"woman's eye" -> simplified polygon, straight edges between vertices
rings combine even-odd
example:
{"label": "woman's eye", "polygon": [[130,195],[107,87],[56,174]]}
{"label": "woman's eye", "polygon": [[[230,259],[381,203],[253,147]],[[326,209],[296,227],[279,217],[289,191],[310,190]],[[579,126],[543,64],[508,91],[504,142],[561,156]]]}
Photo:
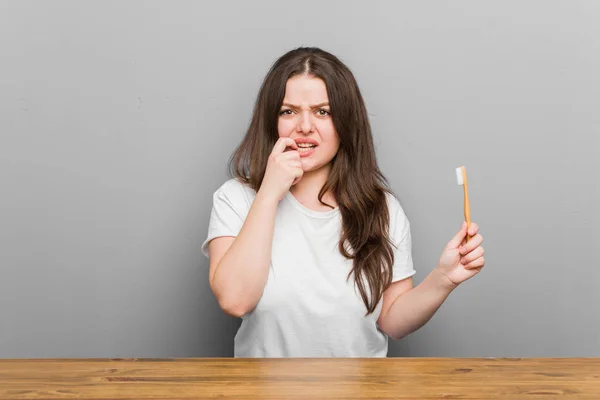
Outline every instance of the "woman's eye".
{"label": "woman's eye", "polygon": [[280,115],[290,115],[292,112],[292,110],[286,109],[288,110],[284,110],[280,111]]}
{"label": "woman's eye", "polygon": [[327,110],[323,109],[319,109],[318,111],[318,115],[321,116],[325,116],[330,115],[330,112]]}

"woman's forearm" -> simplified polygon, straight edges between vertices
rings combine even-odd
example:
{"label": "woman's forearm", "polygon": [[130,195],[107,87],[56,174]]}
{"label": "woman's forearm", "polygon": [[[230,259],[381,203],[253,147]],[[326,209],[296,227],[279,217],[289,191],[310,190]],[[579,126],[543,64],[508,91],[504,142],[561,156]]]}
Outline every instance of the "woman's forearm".
{"label": "woman's forearm", "polygon": [[440,273],[434,270],[419,285],[400,295],[392,304],[387,312],[380,320],[379,326],[381,330],[394,339],[399,339],[417,330],[427,323],[443,303],[455,287]]}

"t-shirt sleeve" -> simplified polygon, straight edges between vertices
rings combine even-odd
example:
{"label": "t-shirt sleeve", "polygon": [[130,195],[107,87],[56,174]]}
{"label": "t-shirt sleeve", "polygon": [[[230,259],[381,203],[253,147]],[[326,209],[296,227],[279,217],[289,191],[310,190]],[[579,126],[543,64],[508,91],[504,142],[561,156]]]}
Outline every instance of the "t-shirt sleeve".
{"label": "t-shirt sleeve", "polygon": [[393,274],[392,283],[413,276],[416,272],[414,268],[412,254],[412,240],[411,235],[410,222],[398,200],[394,197],[390,197],[390,236],[393,244],[394,256]]}
{"label": "t-shirt sleeve", "polygon": [[208,245],[211,240],[218,237],[229,236],[236,237],[241,229],[247,213],[243,213],[244,205],[243,189],[240,182],[228,181],[213,193],[213,203],[209,221],[208,234],[202,246],[202,251],[205,256],[209,258]]}

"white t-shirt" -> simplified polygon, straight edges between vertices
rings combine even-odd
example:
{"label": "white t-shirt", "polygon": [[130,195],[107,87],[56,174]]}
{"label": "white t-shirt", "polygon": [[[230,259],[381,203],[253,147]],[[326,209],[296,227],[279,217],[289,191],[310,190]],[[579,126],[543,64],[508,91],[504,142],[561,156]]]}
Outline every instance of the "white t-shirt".
{"label": "white t-shirt", "polygon": [[[235,337],[234,357],[386,357],[388,349],[388,336],[377,328],[377,320],[383,304],[380,300],[374,313],[366,316],[366,308],[354,283],[354,275],[346,279],[353,263],[341,255],[338,248],[342,219],[338,208],[323,213],[306,208],[289,191],[280,202],[276,211],[271,261],[266,285],[261,298],[255,309],[243,316],[241,325]],[[208,258],[208,242],[214,238],[222,236],[237,236],[257,193],[248,186],[235,179],[229,179],[214,194],[207,238],[201,247],[203,252]],[[393,243],[397,246],[393,271],[393,281],[402,280],[414,274],[411,246],[410,224],[399,202],[395,197],[388,195],[388,202],[390,209],[390,233]]]}

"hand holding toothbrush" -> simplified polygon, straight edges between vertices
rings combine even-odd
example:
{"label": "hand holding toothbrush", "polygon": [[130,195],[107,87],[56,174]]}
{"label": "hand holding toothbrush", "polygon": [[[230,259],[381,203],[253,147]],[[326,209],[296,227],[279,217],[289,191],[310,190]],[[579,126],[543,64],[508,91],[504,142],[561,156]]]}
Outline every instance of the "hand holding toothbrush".
{"label": "hand holding toothbrush", "polygon": [[[482,269],[485,264],[484,255],[484,250],[481,245],[483,241],[482,235],[478,233],[479,228],[477,224],[472,222],[469,228],[464,221],[462,227],[452,240],[447,245],[442,253],[436,270],[446,277],[450,284],[453,288],[477,274]],[[466,239],[468,234],[471,238],[467,243]]]}
{"label": "hand holding toothbrush", "polygon": [[479,228],[477,224],[471,223],[466,170],[464,166],[456,169],[457,184],[463,186],[464,190],[464,209],[465,221],[459,231],[455,236],[447,245],[443,252],[436,270],[448,279],[453,288],[475,275],[482,269],[485,264],[484,255],[484,249],[480,246],[484,239],[478,232]]}

